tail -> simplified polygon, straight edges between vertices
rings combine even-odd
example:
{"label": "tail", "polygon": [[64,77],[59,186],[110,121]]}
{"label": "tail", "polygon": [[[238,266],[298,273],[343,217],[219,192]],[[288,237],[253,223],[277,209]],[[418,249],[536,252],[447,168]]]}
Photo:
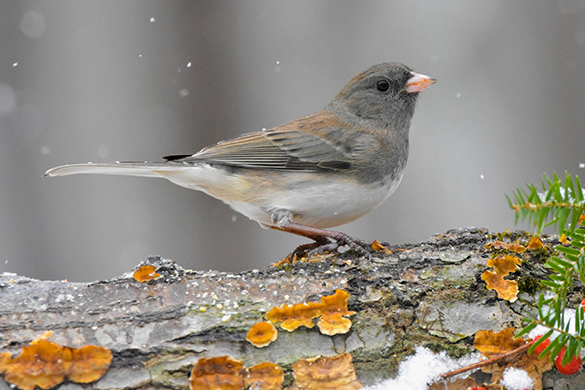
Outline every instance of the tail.
{"label": "tail", "polygon": [[166,162],[116,162],[112,163],[97,163],[75,164],[59,166],[48,170],[44,175],[49,177],[60,176],[64,176],[76,174],[104,174],[149,177],[161,177],[160,173],[164,172],[183,171],[193,169],[193,165],[184,163]]}

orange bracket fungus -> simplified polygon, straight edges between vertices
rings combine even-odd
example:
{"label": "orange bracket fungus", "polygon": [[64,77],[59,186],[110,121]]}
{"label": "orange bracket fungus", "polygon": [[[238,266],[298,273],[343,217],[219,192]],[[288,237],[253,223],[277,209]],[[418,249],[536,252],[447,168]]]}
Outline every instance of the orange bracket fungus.
{"label": "orange bracket fungus", "polygon": [[493,241],[495,242],[490,242],[486,244],[485,243],[485,248],[489,250],[496,250],[507,249],[508,247],[509,246],[505,243],[501,241]]}
{"label": "orange bracket fungus", "polygon": [[322,303],[310,302],[308,303],[302,303],[294,305],[284,305],[281,307],[275,307],[265,314],[266,319],[274,323],[278,322],[282,322],[280,326],[287,331],[291,332],[302,326],[309,328],[314,327],[313,319],[321,315]]}
{"label": "orange bracket fungus", "polygon": [[284,380],[284,373],[281,367],[273,363],[265,362],[249,368],[246,371],[245,386],[248,388],[258,390],[281,390]]}
{"label": "orange bracket fungus", "polygon": [[281,322],[281,327],[287,331],[291,332],[302,326],[309,328],[314,328],[314,318],[319,318],[317,325],[323,334],[331,335],[347,333],[351,326],[351,320],[343,316],[352,316],[356,313],[348,310],[348,300],[350,295],[346,291],[338,289],[333,295],[321,297],[321,302],[315,302],[301,303],[294,305],[285,305],[281,307],[275,307],[265,314],[266,319],[274,323]]}
{"label": "orange bracket fungus", "polygon": [[518,241],[515,242],[508,245],[508,249],[512,251],[513,252],[520,254],[525,252],[527,248],[519,243]]}
{"label": "orange bracket fungus", "polygon": [[112,355],[109,349],[93,345],[88,345],[78,349],[72,349],[72,364],[67,374],[67,378],[72,381],[78,383],[88,383],[96,381],[106,373],[112,360]]}
{"label": "orange bracket fungus", "polygon": [[338,334],[343,334],[348,332],[352,324],[351,320],[342,316],[342,313],[324,313],[321,317],[318,322],[318,326],[321,333],[331,336]]}
{"label": "orange bracket fungus", "polygon": [[528,245],[528,249],[533,250],[535,250],[543,248],[544,245],[542,241],[539,237],[532,237]]}
{"label": "orange bracket fungus", "polygon": [[133,275],[134,279],[139,282],[146,282],[154,279],[160,276],[160,274],[156,273],[156,267],[152,265],[144,265],[140,267],[133,273]]}
{"label": "orange bracket fungus", "polygon": [[376,252],[382,252],[386,254],[390,254],[394,252],[393,251],[388,249],[387,247],[381,244],[378,240],[374,240],[372,244],[371,245],[372,249]]}
{"label": "orange bracket fungus", "polygon": [[521,253],[525,252],[527,248],[526,247],[522,245],[517,241],[513,243],[507,244],[501,241],[496,241],[485,244],[486,249],[491,250],[509,250],[516,253]]}
{"label": "orange bracket fungus", "polygon": [[321,302],[323,305],[322,315],[317,324],[322,334],[331,335],[347,333],[351,327],[351,320],[343,316],[352,316],[356,312],[348,310],[348,300],[350,295],[345,290],[337,290],[334,295],[321,297]]}
{"label": "orange bracket fungus", "polygon": [[486,283],[488,289],[496,291],[499,298],[512,302],[516,301],[518,292],[518,282],[504,279],[509,273],[515,271],[522,262],[520,258],[508,255],[504,255],[489,259],[487,265],[494,268],[494,271],[486,271],[480,276]]}
{"label": "orange bracket fungus", "polygon": [[220,357],[199,359],[192,369],[190,380],[190,390],[206,390],[210,389],[225,390],[242,390],[245,386],[245,370],[241,361],[232,359],[228,356],[222,356]]}
{"label": "orange bracket fungus", "polygon": [[288,388],[291,390],[308,390],[313,389],[315,390],[326,389],[347,390],[360,389],[364,386],[357,380],[350,353],[346,353],[333,357],[316,357],[305,359],[301,359],[292,366],[295,379],[294,385]]}
{"label": "orange bracket fungus", "polygon": [[0,372],[6,381],[23,390],[33,390],[37,387],[43,389],[49,389],[61,383],[66,379],[79,383],[87,383],[95,381],[102,377],[108,370],[112,360],[112,353],[106,348],[91,345],[85,346],[79,349],[61,346],[47,340],[53,332],[47,332],[23,348],[21,354],[14,359],[9,352],[0,353]]}
{"label": "orange bracket fungus", "polygon": [[490,330],[489,331],[481,330],[477,332],[475,336],[474,347],[480,351],[485,357],[490,358],[496,355],[505,353],[513,350],[525,344],[526,340],[519,338],[514,338],[514,328],[507,328],[497,333]]}
{"label": "orange bracket fungus", "polygon": [[284,379],[284,373],[281,367],[273,363],[265,362],[246,369],[240,360],[233,359],[228,356],[221,356],[219,357],[199,359],[192,369],[190,380],[190,390],[241,390],[245,388],[260,390],[281,390]]}
{"label": "orange bracket fungus", "polygon": [[[281,367],[273,363],[265,362],[245,369],[241,361],[233,359],[228,356],[219,357],[199,359],[192,369],[190,380],[190,390],[240,390],[246,388],[258,390],[281,390],[284,382],[284,373]],[[328,389],[347,390],[360,389],[364,386],[358,381],[352,362],[352,357],[348,352],[334,357],[322,357],[318,356],[306,359],[301,359],[292,366],[295,380],[294,384],[285,390],[315,390]]]}
{"label": "orange bracket fungus", "polygon": [[277,329],[272,323],[268,321],[264,321],[256,324],[250,329],[246,337],[246,340],[258,348],[262,348],[268,345],[277,339],[278,333]]}

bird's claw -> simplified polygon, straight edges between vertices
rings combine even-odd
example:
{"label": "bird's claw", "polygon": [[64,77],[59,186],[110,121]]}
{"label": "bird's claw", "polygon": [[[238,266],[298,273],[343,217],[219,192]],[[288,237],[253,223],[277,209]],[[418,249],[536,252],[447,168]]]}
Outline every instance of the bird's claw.
{"label": "bird's claw", "polygon": [[330,237],[322,237],[314,242],[297,247],[286,259],[291,263],[296,259],[305,258],[309,260],[315,255],[321,255],[325,253],[332,253],[338,251],[339,248],[343,246],[347,246],[361,255],[370,258],[370,253],[372,250],[372,244],[362,240],[352,237],[340,232],[336,232],[336,234]]}

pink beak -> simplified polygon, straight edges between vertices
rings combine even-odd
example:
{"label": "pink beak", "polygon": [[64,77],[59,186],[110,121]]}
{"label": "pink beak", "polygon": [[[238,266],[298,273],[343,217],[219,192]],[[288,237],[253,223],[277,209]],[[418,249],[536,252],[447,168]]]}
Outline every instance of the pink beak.
{"label": "pink beak", "polygon": [[427,88],[436,82],[436,79],[430,77],[425,75],[413,72],[410,72],[412,76],[408,81],[405,86],[404,91],[408,93],[414,93],[419,92]]}

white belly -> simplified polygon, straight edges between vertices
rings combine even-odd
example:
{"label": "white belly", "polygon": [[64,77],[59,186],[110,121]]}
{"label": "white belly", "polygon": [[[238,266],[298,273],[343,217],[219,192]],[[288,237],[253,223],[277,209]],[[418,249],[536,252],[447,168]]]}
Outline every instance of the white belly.
{"label": "white belly", "polygon": [[328,228],[345,224],[355,220],[375,209],[389,197],[397,188],[401,180],[402,175],[396,180],[390,181],[385,185],[368,187],[360,186],[353,182],[337,183],[325,183],[306,188],[283,192],[265,198],[268,202],[253,204],[245,202],[227,202],[233,209],[266,226],[274,225],[271,219],[272,212],[279,209],[290,210],[293,216],[292,222],[318,228]]}
{"label": "white belly", "polygon": [[203,164],[183,171],[171,172],[158,171],[156,174],[184,187],[203,191],[229,205],[235,210],[265,226],[273,226],[272,213],[277,210],[289,210],[292,214],[292,222],[318,228],[327,228],[348,223],[375,209],[393,193],[400,183],[402,176],[402,171],[393,180],[388,178],[384,184],[367,186],[358,184],[354,181],[336,182],[333,177],[324,181],[315,181],[311,173],[290,173],[261,177],[257,176],[254,180]]}

